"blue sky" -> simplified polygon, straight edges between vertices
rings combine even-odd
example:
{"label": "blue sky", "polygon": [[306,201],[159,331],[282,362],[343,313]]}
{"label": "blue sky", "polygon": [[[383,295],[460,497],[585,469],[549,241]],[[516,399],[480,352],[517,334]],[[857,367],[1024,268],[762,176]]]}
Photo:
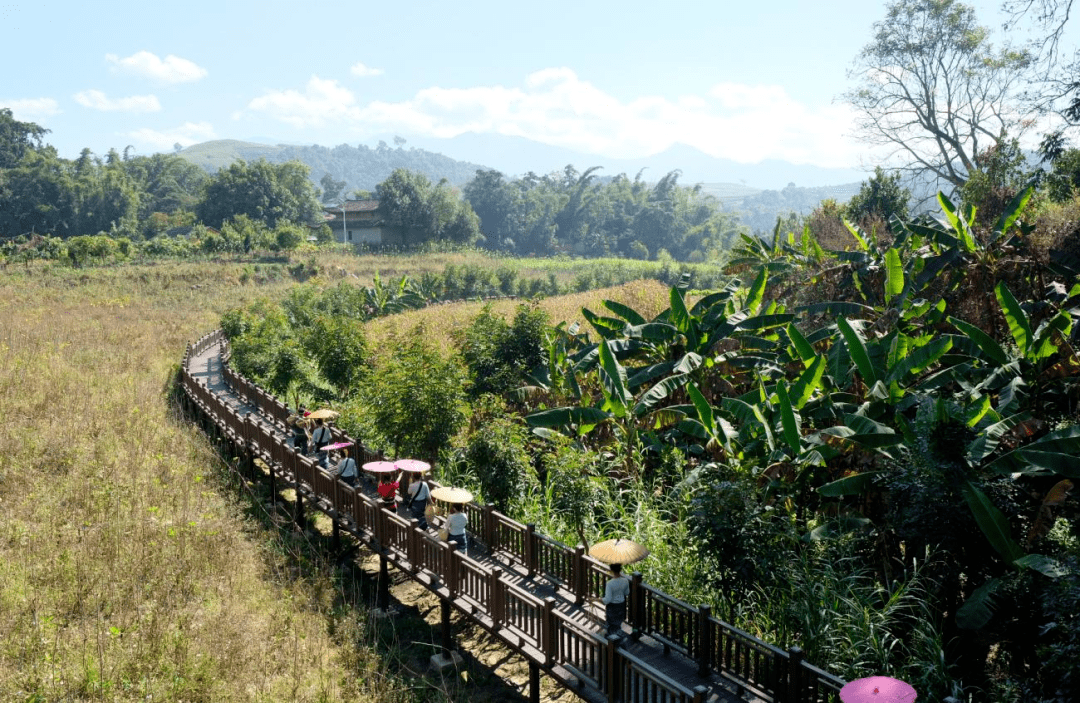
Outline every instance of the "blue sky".
{"label": "blue sky", "polygon": [[[86,146],[98,154],[131,145],[139,155],[213,139],[241,139],[308,144],[373,144],[382,137],[441,138],[468,132],[507,134],[613,158],[639,158],[683,142],[714,156],[752,163],[771,158],[830,167],[856,167],[867,162],[867,149],[853,138],[848,109],[836,97],[851,85],[845,73],[885,12],[883,1],[675,2],[556,0],[541,3],[405,0],[397,2],[158,2],[105,0],[91,3],[0,3],[0,105],[53,131],[46,139],[70,159]],[[997,29],[1002,23],[996,2],[975,2],[980,22]]]}

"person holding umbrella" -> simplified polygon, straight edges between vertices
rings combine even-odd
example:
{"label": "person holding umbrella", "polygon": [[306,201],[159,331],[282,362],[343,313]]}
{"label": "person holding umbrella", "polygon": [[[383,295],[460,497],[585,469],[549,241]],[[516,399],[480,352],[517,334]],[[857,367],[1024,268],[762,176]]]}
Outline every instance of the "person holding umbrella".
{"label": "person holding umbrella", "polygon": [[464,550],[467,555],[468,551],[468,546],[466,530],[468,523],[468,516],[463,512],[459,503],[451,502],[449,505],[449,513],[444,524],[447,530],[447,542],[454,544],[457,551]]}
{"label": "person holding umbrella", "polygon": [[421,529],[425,530],[429,527],[426,516],[426,508],[428,500],[430,496],[430,490],[423,478],[421,473],[417,472],[413,476],[408,488],[409,499],[406,505],[409,509],[412,517],[417,520]]}
{"label": "person holding umbrella", "polygon": [[379,474],[379,482],[377,487],[377,491],[382,500],[382,507],[387,508],[394,512],[398,511],[397,510],[396,494],[400,483],[388,472],[384,472]]}
{"label": "person holding umbrella", "polygon": [[601,601],[605,605],[606,633],[608,637],[621,633],[621,627],[626,618],[627,610],[627,601],[630,590],[630,581],[621,574],[622,565],[618,563],[612,563],[609,567],[613,575],[607,582],[605,586],[605,593]]}
{"label": "person holding umbrella", "polygon": [[308,450],[307,422],[304,417],[305,410],[302,406],[295,415],[291,417],[291,421],[294,447],[299,454],[306,454]]}
{"label": "person holding umbrella", "polygon": [[595,544],[588,551],[590,556],[608,565],[612,573],[612,578],[607,581],[602,602],[605,606],[605,615],[608,637],[620,633],[622,625],[626,618],[628,601],[630,592],[630,581],[622,575],[622,566],[640,561],[648,556],[649,550],[642,545],[627,539],[617,538]]}

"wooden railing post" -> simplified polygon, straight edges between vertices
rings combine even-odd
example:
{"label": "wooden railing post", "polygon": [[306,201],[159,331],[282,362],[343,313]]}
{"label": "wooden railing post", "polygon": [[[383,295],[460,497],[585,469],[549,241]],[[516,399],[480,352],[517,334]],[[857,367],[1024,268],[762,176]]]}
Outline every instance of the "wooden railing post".
{"label": "wooden railing post", "polygon": [[491,614],[493,625],[497,630],[503,623],[505,616],[501,585],[502,569],[497,566],[491,569],[489,585],[490,592]]}
{"label": "wooden railing post", "polygon": [[244,462],[249,466],[244,467],[248,470],[249,477],[253,477],[254,461],[254,453],[252,443],[252,414],[250,411],[244,416],[243,429]]}
{"label": "wooden railing post", "polygon": [[535,538],[535,523],[530,523],[526,525],[526,530],[523,538],[524,540],[523,550],[526,569],[528,577],[531,578],[535,575],[536,569]]}
{"label": "wooden railing post", "polygon": [[302,531],[306,526],[304,511],[302,484],[300,474],[300,464],[298,452],[294,450],[285,454],[290,457],[291,469],[294,481],[295,499],[295,523]]}
{"label": "wooden railing post", "polygon": [[499,547],[497,543],[497,534],[495,528],[494,509],[491,504],[483,506],[483,540],[488,546],[492,553],[496,551]]}
{"label": "wooden railing post", "polygon": [[694,695],[693,703],[705,703],[706,698],[708,694],[708,689],[704,686],[699,685],[693,689]]}
{"label": "wooden railing post", "polygon": [[389,524],[389,518],[383,513],[385,512],[382,506],[381,500],[377,500],[373,518],[375,523],[371,527],[377,550],[382,551],[386,549],[386,534]]}
{"label": "wooden railing post", "polygon": [[544,598],[540,638],[541,649],[545,656],[545,665],[549,666],[557,660],[558,652],[558,642],[555,613],[555,599],[549,596]]}
{"label": "wooden railing post", "polygon": [[643,583],[643,575],[639,572],[635,572],[631,578],[630,600],[628,611],[628,618],[632,631],[632,636],[636,638],[645,630],[645,624],[644,607],[645,595]]}
{"label": "wooden railing post", "polygon": [[456,598],[458,585],[457,580],[457,561],[454,557],[456,551],[454,543],[447,542],[442,544],[443,554],[444,552],[445,574],[442,575],[451,599]]}
{"label": "wooden railing post", "polygon": [[797,646],[793,646],[788,651],[787,692],[786,699],[787,703],[803,703],[802,670],[802,664],[804,657],[803,650]]}
{"label": "wooden railing post", "polygon": [[613,635],[607,637],[607,666],[608,674],[606,682],[606,689],[607,699],[609,703],[619,703],[621,699],[622,672],[623,664],[618,648],[620,638]]}
{"label": "wooden railing post", "polygon": [[573,568],[572,588],[575,594],[575,603],[581,605],[587,601],[588,581],[587,564],[584,558],[585,554],[585,549],[583,545],[576,545],[572,562]]}
{"label": "wooden railing post", "polygon": [[698,675],[704,677],[709,675],[710,671],[712,642],[710,622],[711,614],[711,607],[707,605],[699,605],[696,618],[697,622],[697,645]]}
{"label": "wooden railing post", "polygon": [[412,573],[419,571],[420,565],[420,555],[422,550],[421,537],[422,533],[419,527],[419,521],[415,518],[409,520],[410,528],[407,541],[407,553],[411,568]]}

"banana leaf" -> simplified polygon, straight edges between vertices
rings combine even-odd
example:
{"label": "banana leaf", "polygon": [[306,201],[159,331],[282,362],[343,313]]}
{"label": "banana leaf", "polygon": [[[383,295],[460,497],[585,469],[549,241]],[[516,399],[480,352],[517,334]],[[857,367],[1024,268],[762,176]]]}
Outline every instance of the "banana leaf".
{"label": "banana leaf", "polygon": [[969,481],[964,481],[961,485],[961,491],[978,525],[992,546],[1003,557],[1007,564],[1011,565],[1018,559],[1024,556],[1024,550],[1012,539],[1010,527],[1007,520],[1001,512],[979,488]]}
{"label": "banana leaf", "polygon": [[878,378],[868,352],[866,342],[861,333],[854,328],[845,318],[841,317],[837,319],[837,325],[847,345],[849,353],[866,385],[872,385],[877,382]]}
{"label": "banana leaf", "polygon": [[995,288],[995,293],[1014,339],[1022,357],[1028,357],[1033,338],[1032,330],[1028,319],[1019,304],[1003,282],[999,282]]}
{"label": "banana leaf", "polygon": [[627,389],[627,375],[625,370],[614,357],[606,341],[599,344],[599,357],[601,369],[601,383],[606,399],[611,406],[616,417],[625,417],[633,401],[633,397]]}
{"label": "banana leaf", "polygon": [[891,248],[886,251],[885,258],[886,281],[885,282],[885,297],[887,303],[891,303],[892,299],[901,295],[904,290],[904,274],[903,265],[898,252],[895,248]]}
{"label": "banana leaf", "polygon": [[817,491],[820,495],[828,497],[839,497],[863,494],[872,485],[873,479],[879,472],[865,472],[841,478],[818,487]]}
{"label": "banana leaf", "polygon": [[958,626],[964,629],[975,630],[979,629],[986,625],[993,618],[994,593],[1001,583],[1000,578],[993,578],[975,590],[972,594],[956,611],[956,621]]}
{"label": "banana leaf", "polygon": [[616,301],[609,300],[605,300],[601,303],[612,312],[619,316],[624,320],[631,325],[642,325],[647,322],[639,313],[628,306]]}
{"label": "banana leaf", "polygon": [[567,427],[573,425],[595,425],[611,418],[611,414],[595,407],[563,407],[535,412],[525,417],[526,422],[531,426],[552,428]]}
{"label": "banana leaf", "polygon": [[784,382],[779,382],[776,387],[779,408],[784,439],[790,450],[793,459],[799,456],[801,449],[801,433],[798,419],[794,412]]}
{"label": "banana leaf", "polygon": [[678,374],[666,378],[652,386],[647,392],[643,394],[633,408],[634,415],[640,417],[660,409],[664,400],[673,392],[687,383],[690,377],[686,374]]}
{"label": "banana leaf", "polygon": [[999,364],[1005,364],[1008,360],[1007,354],[995,340],[977,327],[957,318],[949,316],[948,321],[970,339],[986,357]]}

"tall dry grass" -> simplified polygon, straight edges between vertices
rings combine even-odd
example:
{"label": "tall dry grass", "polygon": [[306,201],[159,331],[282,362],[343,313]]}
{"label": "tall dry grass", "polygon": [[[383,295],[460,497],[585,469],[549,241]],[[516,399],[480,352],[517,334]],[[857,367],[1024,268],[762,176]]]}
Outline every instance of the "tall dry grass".
{"label": "tall dry grass", "polygon": [[0,700],[336,701],[408,699],[408,695],[358,643],[363,622],[341,628],[333,584],[315,577],[282,578],[281,553],[214,484],[216,460],[202,435],[176,417],[166,393],[186,342],[215,327],[221,311],[263,295],[278,297],[288,284],[242,285],[240,266],[177,263],[85,270],[43,267],[13,268],[0,273],[0,497]]}
{"label": "tall dry grass", "polygon": [[[490,305],[494,313],[508,319],[512,319],[517,306],[528,301],[505,299],[486,302],[464,302],[439,304],[386,317],[373,319],[364,325],[371,348],[376,354],[391,353],[393,340],[412,333],[418,326],[422,326],[429,340],[447,358],[455,351],[454,340],[456,333],[469,326],[485,305]],[[614,300],[635,309],[648,320],[668,308],[670,288],[654,280],[640,280],[614,287],[541,299],[537,304],[546,311],[552,324],[565,322],[569,325],[575,322],[590,330],[580,311],[585,306],[600,315],[607,311],[602,306],[602,300]]]}

